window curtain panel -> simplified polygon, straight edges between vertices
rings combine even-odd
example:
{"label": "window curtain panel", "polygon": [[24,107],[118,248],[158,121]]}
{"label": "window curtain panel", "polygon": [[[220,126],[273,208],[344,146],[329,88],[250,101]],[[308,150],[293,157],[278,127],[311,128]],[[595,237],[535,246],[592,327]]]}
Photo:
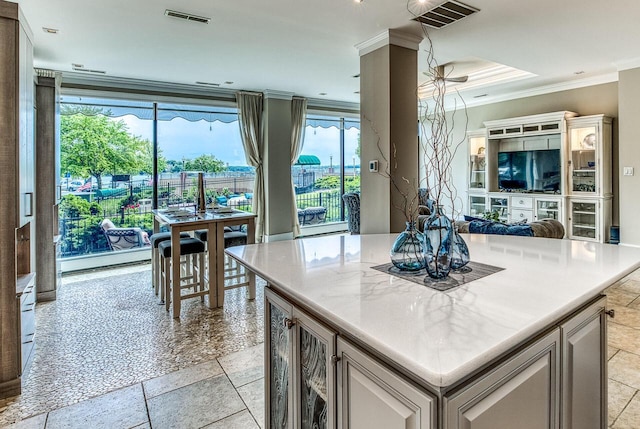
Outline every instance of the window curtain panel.
{"label": "window curtain panel", "polygon": [[262,157],[263,149],[263,97],[262,93],[246,92],[242,91],[235,94],[238,107],[238,119],[242,141],[244,148],[246,160],[249,165],[255,167],[255,177],[253,201],[253,211],[256,216],[256,233],[255,242],[260,243],[263,241],[265,217],[265,197],[263,163]]}
{"label": "window curtain panel", "polygon": [[[292,124],[291,147],[291,165],[293,166],[299,157],[302,150],[304,138],[304,133],[306,122],[307,99],[299,97],[293,97],[291,106]],[[295,189],[292,176],[291,186],[292,186],[292,204],[293,234],[295,238],[301,235],[300,225],[297,214],[297,207]]]}

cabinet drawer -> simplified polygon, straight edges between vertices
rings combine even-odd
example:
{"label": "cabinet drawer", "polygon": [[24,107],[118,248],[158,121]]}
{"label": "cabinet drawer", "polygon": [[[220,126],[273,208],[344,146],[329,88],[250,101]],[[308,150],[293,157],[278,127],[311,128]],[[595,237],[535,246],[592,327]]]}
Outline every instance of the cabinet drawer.
{"label": "cabinet drawer", "polygon": [[512,209],[511,214],[511,221],[514,222],[526,221],[529,222],[533,221],[533,210]]}
{"label": "cabinet drawer", "polygon": [[529,209],[533,209],[533,198],[531,197],[511,197],[511,208]]}

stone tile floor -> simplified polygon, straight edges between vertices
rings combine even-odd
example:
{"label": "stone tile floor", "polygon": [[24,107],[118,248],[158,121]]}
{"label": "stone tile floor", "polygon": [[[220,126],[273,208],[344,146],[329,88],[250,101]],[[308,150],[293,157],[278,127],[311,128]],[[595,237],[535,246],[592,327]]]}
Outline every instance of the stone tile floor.
{"label": "stone tile floor", "polygon": [[[224,309],[207,310],[195,300],[185,302],[181,321],[174,321],[156,304],[151,290],[148,265],[66,277],[56,303],[37,304],[37,349],[20,397],[0,401],[0,427],[21,428],[179,428],[253,429],[264,426],[262,315],[263,287],[259,287],[256,301],[247,301],[243,290],[227,291]],[[609,428],[614,429],[639,429],[640,423],[640,269],[608,289],[609,306],[616,311],[615,319],[609,319]]]}
{"label": "stone tile floor", "polygon": [[[262,377],[263,311],[263,281],[258,281],[256,300],[247,301],[245,288],[226,291],[225,308],[210,310],[197,299],[182,301],[181,319],[175,321],[157,301],[151,286],[150,264],[65,276],[56,301],[38,304],[36,310],[36,345],[31,363],[23,382],[23,391],[20,396],[0,401],[0,428],[18,422],[15,427],[48,427],[106,427],[110,428],[149,427],[201,427],[219,421],[215,427],[252,427],[245,424],[250,419],[256,428],[256,421],[249,411],[255,408],[256,387]],[[213,391],[224,393],[219,402],[211,395]],[[183,421],[176,426],[169,416],[179,416]],[[182,412],[170,404],[184,404]],[[255,415],[262,422],[261,412]],[[205,413],[204,407],[214,409]]]}

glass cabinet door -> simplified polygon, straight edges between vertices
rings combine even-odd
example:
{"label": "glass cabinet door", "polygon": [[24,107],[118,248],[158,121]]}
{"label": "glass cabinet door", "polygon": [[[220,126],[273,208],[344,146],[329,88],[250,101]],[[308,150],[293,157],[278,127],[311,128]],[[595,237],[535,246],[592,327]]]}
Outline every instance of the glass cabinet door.
{"label": "glass cabinet door", "polygon": [[469,196],[469,216],[477,217],[481,217],[485,213],[486,209],[486,200],[485,196]]}
{"label": "glass cabinet door", "polygon": [[571,233],[572,237],[596,240],[598,239],[597,222],[596,214],[597,212],[597,202],[571,201]]}
{"label": "glass cabinet door", "polygon": [[552,200],[540,200],[536,199],[536,220],[542,219],[546,219],[551,218],[551,219],[560,220],[560,205],[558,201]]}
{"label": "glass cabinet door", "polygon": [[490,197],[490,211],[498,213],[499,220],[502,222],[507,222],[508,218],[508,198],[502,198]]}
{"label": "glass cabinet door", "polygon": [[291,328],[293,323],[292,306],[269,290],[265,288],[266,304],[266,319],[265,327],[268,331],[266,338],[269,343],[267,347],[267,357],[268,397],[264,399],[267,409],[268,427],[275,428],[293,428],[291,415],[292,409],[291,403],[292,399],[291,390],[292,332]]}
{"label": "glass cabinet door", "polygon": [[598,165],[596,153],[599,143],[597,126],[590,126],[570,128],[570,138],[571,152],[570,156],[571,182],[571,188],[572,192],[587,193],[595,194],[597,191],[597,173]]}
{"label": "glass cabinet door", "polygon": [[297,354],[296,358],[299,401],[296,407],[299,423],[295,426],[301,429],[335,429],[335,399],[334,394],[335,366],[332,360],[335,356],[335,333],[328,330],[300,311],[294,310],[297,327]]}
{"label": "glass cabinet door", "polygon": [[486,185],[486,164],[485,159],[486,137],[484,131],[471,133],[468,138],[470,152],[469,175],[469,189],[485,189]]}

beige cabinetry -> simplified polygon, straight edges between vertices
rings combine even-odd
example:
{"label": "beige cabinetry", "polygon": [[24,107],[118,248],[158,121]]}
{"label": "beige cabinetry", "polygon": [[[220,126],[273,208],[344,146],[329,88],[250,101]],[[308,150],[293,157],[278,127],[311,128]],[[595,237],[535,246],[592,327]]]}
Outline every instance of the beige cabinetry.
{"label": "beige cabinetry", "polygon": [[2,356],[0,360],[0,398],[17,394],[20,390],[22,335],[20,313],[19,296],[18,278],[23,278],[31,273],[35,247],[35,228],[31,225],[35,209],[34,192],[34,106],[33,102],[34,86],[33,78],[32,33],[17,4],[0,0],[0,131],[0,182],[3,186],[3,191],[0,195],[0,205],[3,211],[3,220],[0,224],[0,315],[0,343],[2,347]]}
{"label": "beige cabinetry", "polygon": [[35,177],[37,190],[36,197],[36,246],[37,250],[36,269],[38,274],[37,301],[55,300],[59,282],[57,257],[58,241],[54,239],[58,234],[58,207],[61,196],[59,162],[59,79],[53,71],[38,69],[37,73],[36,96],[36,145],[38,149],[35,160],[36,166],[36,173]]}
{"label": "beige cabinetry", "polygon": [[371,428],[402,429],[406,428],[419,429],[436,428],[436,398],[423,390],[416,387],[398,374],[377,362],[368,355],[342,338],[338,338],[338,354],[340,361],[338,367],[338,428],[351,429],[367,429]]}
{"label": "beige cabinetry", "polygon": [[35,276],[32,272],[31,274],[19,277],[17,287],[17,299],[20,330],[18,334],[20,339],[20,352],[19,356],[21,373],[24,372],[30,358],[35,342],[35,297],[36,293],[35,288]]}

